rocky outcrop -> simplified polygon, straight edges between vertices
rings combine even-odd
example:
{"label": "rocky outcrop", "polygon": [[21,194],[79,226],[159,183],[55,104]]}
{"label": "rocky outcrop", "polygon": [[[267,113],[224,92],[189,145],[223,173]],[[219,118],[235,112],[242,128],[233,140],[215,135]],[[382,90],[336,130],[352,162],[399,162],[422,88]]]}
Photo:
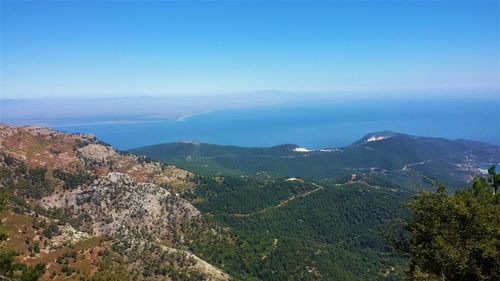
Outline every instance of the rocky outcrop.
{"label": "rocky outcrop", "polygon": [[55,194],[45,199],[43,206],[48,209],[55,206],[64,209],[70,216],[86,218],[81,222],[91,234],[101,236],[113,236],[117,235],[139,237],[145,233],[158,241],[172,239],[178,225],[190,223],[200,215],[199,211],[187,201],[152,183],[139,183],[125,173],[112,172],[101,176],[88,186],[81,186],[73,190],[59,194]]}
{"label": "rocky outcrop", "polygon": [[[31,217],[25,221],[48,220],[52,231],[45,236],[37,232],[23,231],[23,237],[29,237],[30,243],[39,247],[44,255],[51,256],[56,250],[92,238],[104,239],[108,242],[98,247],[108,247],[118,255],[117,264],[127,264],[135,274],[133,279],[165,279],[161,272],[176,271],[201,280],[229,280],[227,274],[188,251],[190,242],[184,237],[193,237],[189,231],[203,229],[211,233],[197,209],[187,201],[179,197],[175,191],[194,187],[191,173],[171,165],[165,165],[119,151],[97,140],[92,135],[68,134],[45,128],[29,126],[10,126],[0,124],[0,166],[10,178],[0,178],[0,186],[17,186],[13,182],[21,180],[29,185],[30,192],[13,190],[19,204],[17,212],[26,212],[22,216]],[[31,245],[31,254],[22,258],[28,261],[39,255]],[[160,273],[150,272],[152,265]],[[43,192],[36,192],[39,185]],[[44,244],[40,243],[43,236]]]}

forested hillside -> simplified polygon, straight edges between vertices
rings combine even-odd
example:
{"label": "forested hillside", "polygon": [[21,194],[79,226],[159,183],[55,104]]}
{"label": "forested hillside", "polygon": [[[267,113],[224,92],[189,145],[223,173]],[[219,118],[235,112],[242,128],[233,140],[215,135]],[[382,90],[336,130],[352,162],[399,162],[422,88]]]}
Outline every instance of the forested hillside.
{"label": "forested hillside", "polygon": [[242,279],[287,280],[399,280],[405,261],[399,254],[391,249],[384,239],[384,233],[392,220],[405,215],[402,203],[409,198],[409,193],[400,189],[386,188],[359,183],[334,184],[322,185],[298,181],[263,181],[233,177],[218,178],[202,177],[198,179],[198,187],[195,192],[184,194],[185,198],[192,202],[198,209],[234,231],[240,239],[237,250],[242,260],[227,259],[223,256],[213,256],[209,259],[219,260],[229,272]]}
{"label": "forested hillside", "polygon": [[340,148],[326,148],[318,150],[308,150],[295,145],[283,145],[267,148],[249,148],[188,142],[161,144],[139,148],[131,150],[132,153],[168,163],[205,175],[244,175],[261,178],[296,177],[317,181],[340,182],[354,174],[360,177],[382,177],[396,185],[406,186],[415,190],[419,186],[431,186],[434,179],[454,187],[467,187],[472,177],[481,175],[480,169],[484,164],[500,162],[500,147],[494,145],[472,141],[458,140],[453,141],[439,138],[418,137],[390,132],[381,132],[370,134],[349,146]]}
{"label": "forested hillside", "polygon": [[[0,140],[0,278],[7,280],[308,280],[401,280],[404,276],[410,280],[456,280],[493,280],[498,269],[498,195],[493,194],[500,184],[500,176],[493,167],[488,170],[489,179],[474,180],[474,188],[448,195],[441,186],[437,193],[420,191],[415,198],[415,188],[391,177],[391,171],[383,169],[357,170],[347,168],[348,174],[335,180],[312,181],[306,177],[282,177],[282,173],[249,175],[201,175],[119,151],[87,135],[74,135],[36,127],[16,127],[1,125]],[[418,141],[411,146],[397,139],[398,135],[387,135],[387,139],[368,141],[378,136],[371,136],[343,150],[349,155],[364,155],[353,161],[369,161],[373,155],[390,155],[384,167],[398,166],[409,159],[418,160],[434,155],[437,159],[452,159],[454,151],[444,151],[440,145],[449,141],[431,139]],[[311,159],[329,159],[322,153],[338,153],[334,151],[304,151],[291,144],[270,149],[241,149],[248,159],[258,152],[263,157],[304,161]],[[458,141],[457,147],[472,154],[471,163],[496,157],[494,146]],[[399,175],[414,178],[416,174],[431,183],[431,178],[417,173],[423,171],[408,164]],[[218,154],[221,147],[213,146]]]}

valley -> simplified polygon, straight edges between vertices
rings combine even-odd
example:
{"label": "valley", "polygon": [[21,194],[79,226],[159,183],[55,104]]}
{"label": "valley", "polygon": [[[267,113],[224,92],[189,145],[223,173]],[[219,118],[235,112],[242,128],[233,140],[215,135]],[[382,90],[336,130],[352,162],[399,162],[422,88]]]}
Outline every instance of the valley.
{"label": "valley", "polygon": [[0,178],[2,211],[0,252],[26,266],[26,274],[40,275],[41,280],[180,280],[400,280],[407,265],[407,259],[384,238],[393,223],[409,215],[404,203],[412,198],[418,188],[432,190],[434,181],[458,183],[452,187],[466,186],[472,177],[480,175],[480,163],[499,161],[499,147],[478,142],[417,137],[388,132],[371,134],[347,147],[311,150],[294,145],[284,145],[268,148],[247,148],[186,142],[159,145],[122,152],[86,134],[68,134],[41,127],[0,125]]}

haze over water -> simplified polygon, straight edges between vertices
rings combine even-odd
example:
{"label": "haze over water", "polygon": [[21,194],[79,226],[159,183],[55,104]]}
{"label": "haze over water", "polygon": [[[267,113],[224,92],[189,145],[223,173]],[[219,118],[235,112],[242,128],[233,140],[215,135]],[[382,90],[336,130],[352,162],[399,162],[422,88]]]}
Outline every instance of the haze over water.
{"label": "haze over water", "polygon": [[[311,148],[345,146],[373,131],[389,130],[416,135],[471,139],[500,144],[499,130],[499,1],[237,1],[0,1],[0,70],[0,122],[15,124],[39,124],[71,132],[93,133],[99,138],[122,149],[158,143],[186,140],[247,146],[265,146],[294,143]],[[343,98],[323,99],[325,93],[346,93]],[[393,98],[383,97],[376,92],[392,91]],[[246,93],[237,98],[230,93]],[[489,91],[486,99],[481,91]]]}
{"label": "haze over water", "polygon": [[500,145],[499,97],[447,97],[384,99],[377,100],[373,99],[350,101],[296,102],[292,103],[219,110],[175,119],[155,119],[142,116],[120,116],[119,121],[106,118],[82,118],[73,121],[73,125],[66,120],[52,120],[49,126],[63,131],[95,134],[100,139],[121,149],[128,149],[146,145],[187,140],[211,143],[244,146],[270,146],[288,143],[293,143],[310,148],[337,147],[348,145],[371,132],[387,130],[421,136],[443,137],[453,139],[462,138],[487,142]]}

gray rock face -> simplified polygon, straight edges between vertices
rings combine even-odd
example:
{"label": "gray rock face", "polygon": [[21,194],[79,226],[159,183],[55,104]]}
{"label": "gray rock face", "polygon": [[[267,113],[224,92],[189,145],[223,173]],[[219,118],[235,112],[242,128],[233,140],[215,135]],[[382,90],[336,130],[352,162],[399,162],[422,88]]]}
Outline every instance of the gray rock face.
{"label": "gray rock face", "polygon": [[93,143],[95,144],[90,144],[80,148],[78,148],[78,152],[79,152],[82,158],[93,161],[99,161],[106,162],[110,160],[111,158],[117,154],[116,150],[111,147],[102,145],[101,144],[97,144]]}
{"label": "gray rock face", "polygon": [[82,187],[66,192],[61,195],[54,195],[46,199],[45,206],[56,206],[64,209],[74,217],[84,216],[87,218],[84,223],[93,235],[104,236],[140,236],[146,233],[158,240],[170,239],[175,231],[174,227],[181,223],[191,222],[200,215],[199,211],[187,201],[152,183],[137,183],[128,175],[116,172],[111,172],[95,180],[91,185]]}
{"label": "gray rock face", "polygon": [[[196,256],[188,251],[165,246],[165,241],[175,241],[171,244],[180,245],[184,244],[182,233],[187,233],[192,225],[197,224],[201,216],[199,211],[187,201],[152,183],[138,183],[125,173],[111,172],[98,178],[91,184],[44,198],[44,205],[47,209],[57,207],[64,210],[66,214],[76,219],[81,219],[81,229],[86,231],[93,236],[110,237],[119,248],[125,245],[134,245],[133,249],[125,247],[126,256],[138,256],[137,252],[148,255],[148,250],[152,247],[164,252],[168,255],[185,261],[181,266],[186,270],[196,271],[204,275],[204,280],[229,280],[229,276],[219,269]],[[136,253],[135,254],[127,253],[127,251]]]}

